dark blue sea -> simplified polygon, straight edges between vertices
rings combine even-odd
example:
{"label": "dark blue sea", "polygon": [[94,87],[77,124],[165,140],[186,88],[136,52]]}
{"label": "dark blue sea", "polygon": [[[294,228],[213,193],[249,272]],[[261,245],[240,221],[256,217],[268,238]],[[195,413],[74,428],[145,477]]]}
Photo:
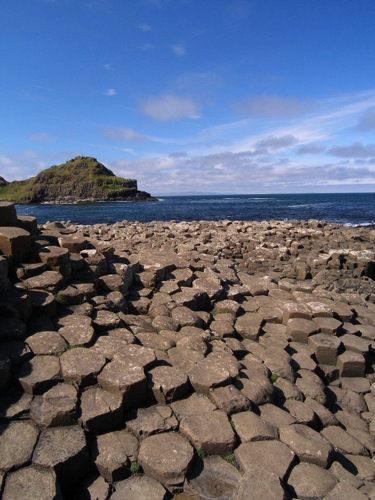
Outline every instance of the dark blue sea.
{"label": "dark blue sea", "polygon": [[70,221],[83,224],[110,223],[124,220],[146,222],[156,220],[169,221],[218,220],[222,219],[256,221],[275,219],[280,220],[300,220],[315,219],[352,225],[370,225],[375,224],[375,193],[362,193],[348,194],[291,194],[269,195],[234,195],[164,196],[160,198],[158,202],[109,202],[67,205],[19,205],[17,209],[18,213],[24,215],[31,215],[37,217],[39,224],[48,221]]}

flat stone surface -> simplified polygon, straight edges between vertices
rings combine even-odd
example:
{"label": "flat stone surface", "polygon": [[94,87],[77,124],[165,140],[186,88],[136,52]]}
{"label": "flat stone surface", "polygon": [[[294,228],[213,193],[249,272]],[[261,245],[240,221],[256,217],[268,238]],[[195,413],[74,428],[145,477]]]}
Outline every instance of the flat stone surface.
{"label": "flat stone surface", "polygon": [[166,351],[168,350],[176,345],[175,341],[155,333],[147,332],[141,332],[137,334],[138,341],[144,346],[152,349]]}
{"label": "flat stone surface", "polygon": [[336,426],[330,426],[323,429],[321,433],[325,438],[331,442],[336,451],[344,454],[363,455],[367,455],[368,453],[366,449],[362,444],[340,427]]}
{"label": "flat stone surface", "polygon": [[184,488],[185,492],[196,496],[196,498],[222,500],[232,500],[238,488],[238,484],[242,476],[236,468],[218,456],[209,456],[201,460],[196,460],[187,478],[187,482]]}
{"label": "flat stone surface", "polygon": [[53,293],[57,291],[64,283],[64,279],[62,275],[56,271],[46,271],[38,276],[32,277],[27,279],[22,282],[23,287],[27,290],[35,290],[33,289],[44,290]]}
{"label": "flat stone surface", "polygon": [[98,382],[99,386],[111,392],[122,394],[124,403],[130,406],[138,405],[144,402],[147,398],[147,380],[142,366],[130,361],[124,361],[117,359],[113,360],[107,364],[98,377]]}
{"label": "flat stone surface", "polygon": [[232,381],[232,375],[227,363],[224,361],[217,360],[214,356],[209,356],[198,362],[188,373],[190,382],[196,392],[208,393],[211,388],[227,385]]}
{"label": "flat stone surface", "polygon": [[44,468],[53,469],[56,473],[59,482],[66,487],[72,485],[87,474],[89,466],[89,456],[84,431],[77,426],[71,426],[69,427],[53,428],[44,430],[41,435],[33,455],[33,464]]}
{"label": "flat stone surface", "polygon": [[180,399],[190,392],[190,386],[187,375],[174,367],[164,366],[159,366],[149,371],[147,376],[149,395],[151,392],[158,403],[168,403]]}
{"label": "flat stone surface", "polygon": [[344,481],[337,484],[331,491],[328,495],[324,497],[324,500],[368,500],[369,497],[353,486],[347,481]]}
{"label": "flat stone surface", "polygon": [[278,407],[271,404],[265,404],[260,407],[260,411],[262,419],[268,422],[273,426],[278,427],[290,425],[296,423],[295,418],[288,412]]}
{"label": "flat stone surface", "polygon": [[114,312],[103,310],[99,310],[96,314],[94,320],[94,326],[97,331],[102,332],[117,328],[123,327],[123,322]]}
{"label": "flat stone surface", "polygon": [[288,496],[282,485],[279,477],[268,471],[261,469],[254,469],[246,472],[241,479],[239,483],[238,491],[234,498],[236,500],[246,500],[252,497],[264,500],[288,500]]}
{"label": "flat stone surface", "polygon": [[11,256],[14,262],[23,262],[27,260],[29,255],[30,249],[31,238],[29,232],[23,229],[15,227],[5,227],[3,225],[0,229],[0,250],[2,254]]}
{"label": "flat stone surface", "polygon": [[106,364],[106,359],[100,353],[84,348],[76,348],[66,351],[60,358],[62,376],[66,382],[74,382],[83,387],[95,384],[96,383],[98,374]]}
{"label": "flat stone surface", "polygon": [[139,408],[135,410],[131,420],[128,420],[126,424],[129,429],[140,439],[147,437],[154,434],[176,430],[178,427],[178,422],[170,407],[166,405],[155,405],[148,408]]}
{"label": "flat stone surface", "polygon": [[189,442],[180,435],[174,432],[170,432],[151,436],[142,441],[139,451],[138,460],[147,475],[159,481],[168,489],[172,492],[180,488],[193,461],[194,456],[193,449]]}
{"label": "flat stone surface", "polygon": [[56,315],[56,301],[54,295],[46,291],[40,290],[28,290],[27,293],[31,300],[32,306],[33,314],[38,315],[45,315],[50,317]]}
{"label": "flat stone surface", "polygon": [[79,483],[74,486],[74,491],[73,495],[72,500],[107,500],[110,493],[110,486],[101,476],[93,475],[88,475]]}
{"label": "flat stone surface", "polygon": [[39,432],[37,428],[29,421],[23,422],[12,422],[0,424],[1,445],[0,448],[0,470],[9,471],[24,466],[30,462],[33,451],[38,438]]}
{"label": "flat stone surface", "polygon": [[289,400],[284,403],[283,407],[295,418],[297,423],[309,426],[314,428],[316,427],[317,419],[315,414],[311,407],[310,407],[303,402],[295,400]]}
{"label": "flat stone surface", "polygon": [[204,414],[214,411],[216,407],[210,400],[206,395],[201,394],[197,393],[193,393],[192,395],[185,399],[171,403],[171,407],[178,420],[181,420],[186,417]]}
{"label": "flat stone surface", "polygon": [[187,437],[196,449],[202,449],[206,453],[212,455],[223,455],[232,451],[236,443],[236,437],[225,412],[218,410],[209,414],[209,419],[206,414],[196,415],[192,415],[185,418],[180,422],[180,432]]}
{"label": "flat stone surface", "polygon": [[138,450],[138,440],[131,434],[122,430],[101,435],[97,437],[95,446],[92,452],[92,457],[99,472],[107,481],[112,482],[119,481],[126,478],[130,475],[130,463],[137,460]]}
{"label": "flat stone surface", "polygon": [[280,441],[273,440],[271,441],[263,441],[243,443],[234,451],[236,460],[242,470],[247,471],[253,469],[254,467],[263,469],[273,473],[282,479],[286,477],[295,461],[295,454],[290,448]]}
{"label": "flat stone surface", "polygon": [[23,363],[17,373],[18,380],[25,392],[29,394],[42,394],[47,391],[55,385],[61,380],[61,376],[60,361],[58,357],[52,356],[37,356],[32,359]]}
{"label": "flat stone surface", "polygon": [[309,462],[323,467],[327,467],[329,459],[333,451],[332,446],[328,440],[324,438],[321,434],[306,426],[299,424],[287,426],[280,428],[280,440],[283,442],[293,450],[302,462]]}
{"label": "flat stone surface", "polygon": [[273,384],[275,388],[275,395],[276,399],[283,401],[291,399],[292,400],[303,401],[303,396],[301,392],[295,384],[288,380],[279,377]]}
{"label": "flat stone surface", "polygon": [[356,352],[350,351],[346,351],[338,357],[337,362],[337,367],[339,368],[341,377],[360,377],[364,376],[365,366],[365,359],[362,354]]}
{"label": "flat stone surface", "polygon": [[118,428],[123,425],[123,413],[122,398],[121,394],[114,394],[98,387],[92,387],[83,392],[81,398],[81,412],[79,420],[84,429],[95,434],[112,430]]}
{"label": "flat stone surface", "polygon": [[246,313],[246,314],[238,318],[235,324],[235,328],[238,334],[244,339],[257,340],[259,336],[261,331],[261,327],[264,321],[260,315],[256,313]]}
{"label": "flat stone surface", "polygon": [[312,499],[317,500],[321,500],[333,490],[337,483],[334,477],[326,470],[314,464],[302,463],[293,468],[288,481],[288,485],[291,491],[294,495],[294,497],[304,500],[308,500]]}
{"label": "flat stone surface", "polygon": [[[95,334],[94,329],[91,325],[90,319],[85,316],[80,315],[72,315],[72,323],[59,329],[58,332],[65,340],[70,346],[83,347],[88,347],[93,344],[96,338]],[[76,316],[76,320],[73,324],[73,319]],[[84,320],[81,318],[85,318]]]}
{"label": "flat stone surface", "polygon": [[375,481],[375,464],[374,460],[368,457],[359,455],[354,455],[346,454],[344,460],[342,460],[342,464],[345,468],[359,479],[363,481]]}
{"label": "flat stone surface", "polygon": [[253,441],[261,441],[274,439],[278,439],[278,435],[276,427],[263,420],[253,412],[248,411],[234,414],[231,419],[232,424],[242,443]]}
{"label": "flat stone surface", "polygon": [[327,399],[325,391],[325,386],[321,379],[314,373],[307,370],[299,370],[297,378],[295,384],[300,390],[306,398],[311,398],[324,405],[326,403]]}
{"label": "flat stone surface", "polygon": [[[355,470],[353,474],[345,468],[343,466],[339,461],[334,461],[331,465],[329,469],[331,473],[336,479],[337,481],[341,482],[343,481],[348,482],[352,485],[357,489],[361,487],[363,483],[360,479],[356,477],[355,473],[358,472]],[[338,457],[340,459],[344,462],[346,467],[350,466],[350,461],[346,460],[344,456]]]}
{"label": "flat stone surface", "polygon": [[164,500],[166,497],[166,492],[163,486],[157,481],[147,476],[136,476],[123,481],[116,483],[115,488],[115,492],[111,495],[111,500],[124,500],[122,499],[131,500]]}
{"label": "flat stone surface", "polygon": [[250,409],[251,405],[250,400],[233,385],[227,385],[229,386],[220,387],[210,390],[209,396],[219,409],[223,410],[229,415],[233,413],[243,412]]}
{"label": "flat stone surface", "polygon": [[324,317],[315,317],[314,320],[318,325],[322,333],[335,334],[338,332],[342,324],[342,322],[334,318]]}
{"label": "flat stone surface", "polygon": [[307,398],[304,403],[312,409],[317,416],[319,420],[323,427],[334,425],[339,425],[336,416],[324,406],[313,399]]}
{"label": "flat stone surface", "polygon": [[316,359],[317,359],[318,363],[332,365],[336,365],[338,355],[340,347],[343,343],[338,338],[332,335],[325,333],[321,333],[314,335],[310,336],[308,340],[308,345],[314,350]]}
{"label": "flat stone surface", "polygon": [[91,349],[92,350],[101,354],[108,360],[112,360],[115,354],[127,345],[127,341],[119,337],[111,336],[105,336],[103,335],[98,338],[94,345]]}
{"label": "flat stone surface", "polygon": [[71,385],[62,383],[55,386],[41,396],[34,397],[30,407],[30,416],[36,425],[41,428],[51,427],[66,426],[74,424],[77,418],[76,411],[78,397],[76,388]]}
{"label": "flat stone surface", "polygon": [[8,474],[2,498],[5,500],[61,500],[62,498],[55,472],[49,469],[43,469],[32,466],[29,466]]}
{"label": "flat stone surface", "polygon": [[53,331],[47,332],[40,332],[33,335],[27,338],[27,343],[30,348],[35,355],[55,355],[64,352],[67,348],[67,344],[63,338],[59,333]]}
{"label": "flat stone surface", "polygon": [[130,362],[137,365],[141,366],[146,370],[150,369],[155,363],[156,359],[154,350],[148,347],[137,345],[126,345],[119,351],[114,355],[114,360],[119,360],[125,362]]}

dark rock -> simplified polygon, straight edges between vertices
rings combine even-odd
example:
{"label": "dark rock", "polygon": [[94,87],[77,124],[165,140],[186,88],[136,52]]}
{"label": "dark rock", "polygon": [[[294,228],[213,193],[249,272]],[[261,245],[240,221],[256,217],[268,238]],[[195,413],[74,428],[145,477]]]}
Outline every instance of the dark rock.
{"label": "dark rock", "polygon": [[77,426],[66,427],[46,429],[42,432],[39,440],[34,452],[32,461],[34,465],[47,469],[54,469],[60,484],[65,488],[75,483],[87,474],[89,467],[89,456],[84,431]]}

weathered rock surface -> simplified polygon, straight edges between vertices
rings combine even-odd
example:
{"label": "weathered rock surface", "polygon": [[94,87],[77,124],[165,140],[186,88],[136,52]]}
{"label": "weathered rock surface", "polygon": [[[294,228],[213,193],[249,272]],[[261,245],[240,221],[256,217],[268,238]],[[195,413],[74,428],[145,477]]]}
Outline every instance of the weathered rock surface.
{"label": "weathered rock surface", "polygon": [[193,449],[189,443],[180,435],[174,432],[170,432],[148,437],[141,444],[138,457],[139,462],[147,474],[159,481],[168,489],[173,492],[181,488],[186,475],[193,461]]}
{"label": "weathered rock surface", "polygon": [[0,423],[0,481],[8,498],[29,481],[30,494],[39,499],[44,493],[67,499],[157,498],[181,500],[267,498],[372,498],[375,487],[375,414],[375,335],[374,236],[372,228],[352,228],[315,221],[228,222],[148,223],[119,222],[112,225],[77,226],[70,223],[53,223],[35,227],[35,221],[24,221],[32,232],[30,258],[20,263],[0,256]]}

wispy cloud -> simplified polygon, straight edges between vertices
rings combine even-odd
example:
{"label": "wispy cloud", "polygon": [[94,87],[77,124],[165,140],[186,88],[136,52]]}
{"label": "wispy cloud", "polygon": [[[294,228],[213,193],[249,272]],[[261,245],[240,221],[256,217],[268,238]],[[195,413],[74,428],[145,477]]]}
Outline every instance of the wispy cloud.
{"label": "wispy cloud", "polygon": [[144,43],[144,44],[140,46],[140,50],[145,52],[150,51],[152,51],[154,48],[154,44],[150,43]]}
{"label": "wispy cloud", "polygon": [[117,93],[115,89],[109,88],[111,89],[107,89],[104,93],[104,95],[109,96],[113,96],[117,95]]}
{"label": "wispy cloud", "polygon": [[290,117],[297,116],[310,110],[312,106],[312,102],[294,97],[283,97],[275,95],[270,95],[265,94],[253,97],[245,98],[239,101],[232,103],[232,109],[237,113],[248,116],[277,117]]}
{"label": "wispy cloud", "polygon": [[107,71],[113,70],[112,66],[109,64],[103,64],[103,68]]}
{"label": "wispy cloud", "polygon": [[365,113],[361,115],[357,126],[358,130],[362,131],[366,131],[375,130],[375,107],[371,107],[373,108],[368,109]]}
{"label": "wispy cloud", "polygon": [[100,130],[101,135],[106,139],[111,141],[138,142],[144,142],[148,141],[163,144],[175,144],[179,142],[174,139],[168,138],[158,137],[137,132],[131,128],[125,127],[102,127]]}
{"label": "wispy cloud", "polygon": [[57,91],[53,89],[48,87],[36,85],[30,85],[33,87],[41,90],[45,90],[51,92],[55,92]]}
{"label": "wispy cloud", "polygon": [[302,146],[297,150],[297,154],[302,155],[315,155],[323,153],[326,151],[326,147],[321,145],[315,144],[306,144]]}
{"label": "wispy cloud", "polygon": [[368,158],[375,157],[375,144],[364,145],[360,143],[356,143],[346,146],[341,146],[333,147],[326,152],[333,156],[341,158]]}
{"label": "wispy cloud", "polygon": [[144,32],[148,32],[153,30],[152,26],[148,24],[145,23],[143,24],[136,25],[138,26],[136,27]]}
{"label": "wispy cloud", "polygon": [[44,132],[40,132],[38,133],[30,134],[28,138],[30,140],[36,142],[49,142],[53,140],[54,140],[54,136],[48,133]]}
{"label": "wispy cloud", "polygon": [[177,45],[172,45],[171,48],[172,52],[177,56],[183,56],[187,54],[187,52],[185,48],[182,44],[175,44]]}
{"label": "wispy cloud", "polygon": [[200,118],[200,106],[191,97],[179,96],[172,94],[164,94],[157,96],[151,96],[145,99],[141,103],[141,110],[144,114],[149,116],[158,121],[170,121],[182,118],[188,118],[195,119]]}
{"label": "wispy cloud", "polygon": [[125,159],[110,163],[110,168],[120,175],[137,178],[140,184],[152,192],[181,193],[192,190],[197,184],[199,178],[199,190],[222,193],[243,193],[281,191],[293,189],[318,189],[327,185],[336,186],[354,184],[364,184],[375,185],[375,164],[368,166],[355,166],[348,163],[340,164],[330,164],[314,166],[294,162],[286,158],[278,160],[270,157],[254,159],[245,152],[236,154],[227,152],[218,154],[192,157],[167,155],[147,159]]}

